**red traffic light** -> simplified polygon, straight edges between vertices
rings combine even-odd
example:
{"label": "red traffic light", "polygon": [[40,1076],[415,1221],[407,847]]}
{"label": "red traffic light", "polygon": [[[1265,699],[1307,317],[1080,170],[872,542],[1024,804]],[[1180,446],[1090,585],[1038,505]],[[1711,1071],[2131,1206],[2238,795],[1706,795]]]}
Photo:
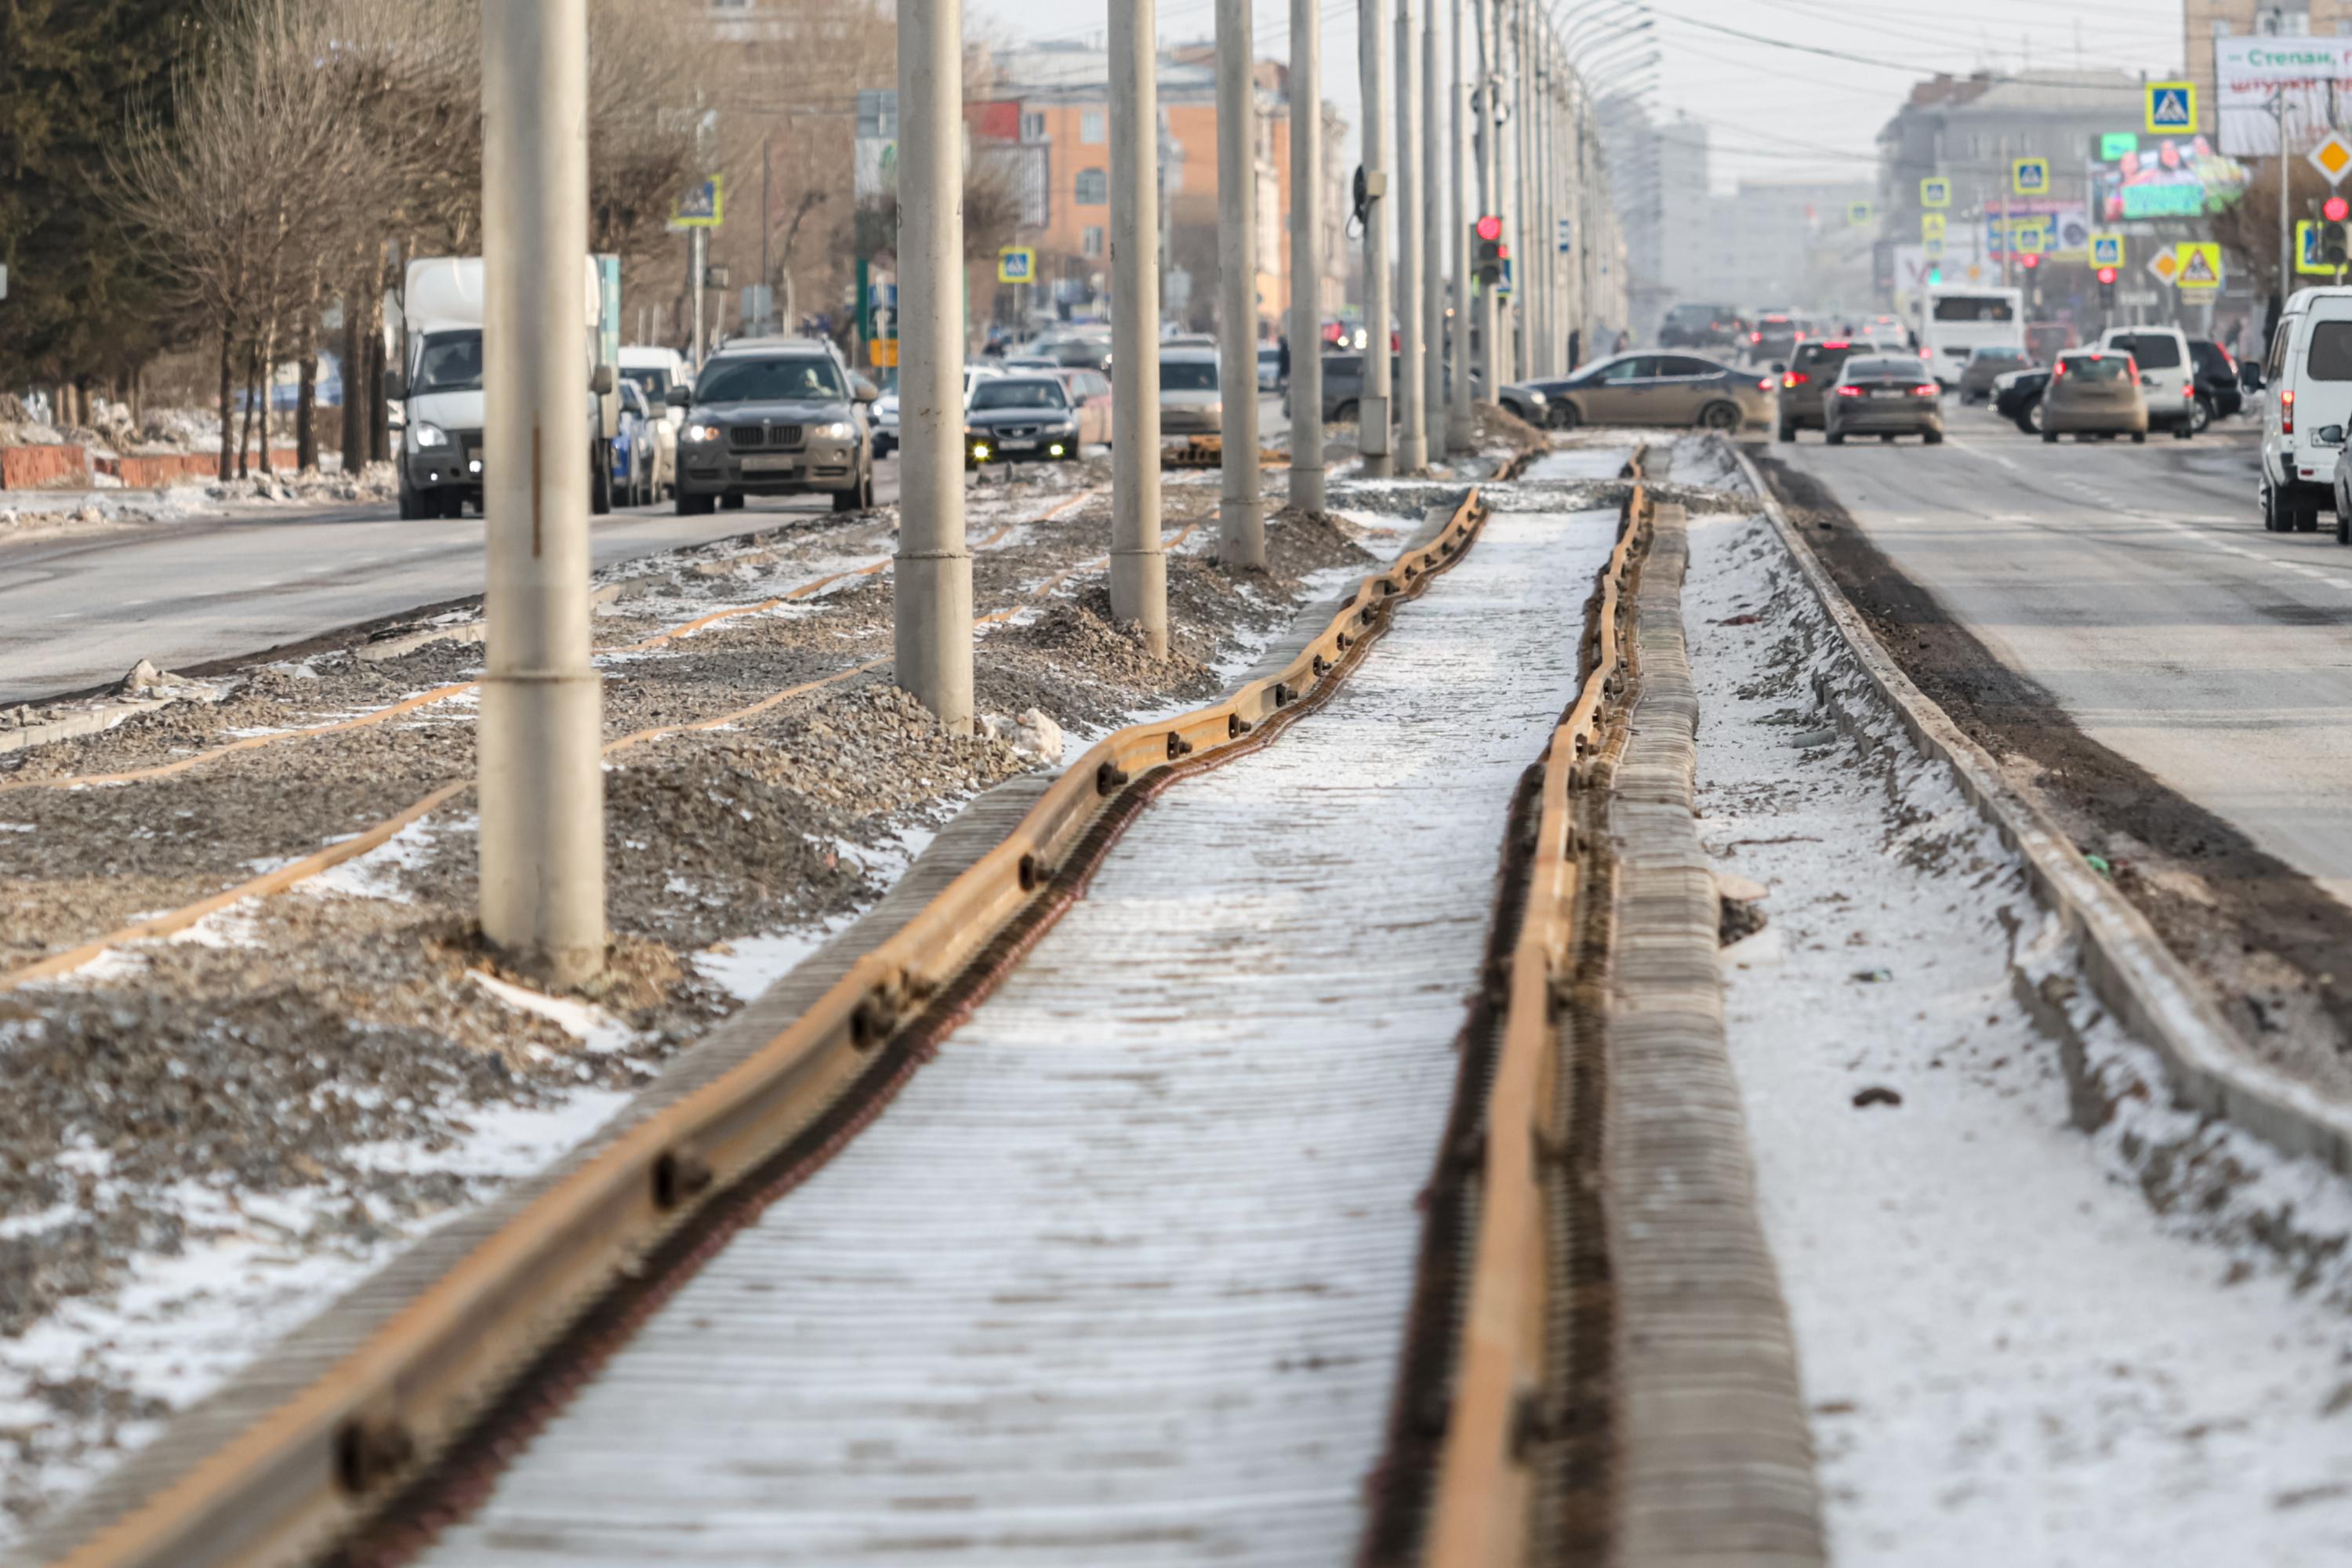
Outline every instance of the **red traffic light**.
{"label": "red traffic light", "polygon": [[2112,267],[2103,267],[2097,270],[2097,280],[2103,285],[2114,285],[2117,279],[2117,269]]}
{"label": "red traffic light", "polygon": [[2326,221],[2334,223],[2345,222],[2348,216],[2352,216],[2352,203],[2341,196],[2331,196],[2323,205],[2323,214]]}
{"label": "red traffic light", "polygon": [[2031,269],[2038,268],[2041,258],[2038,254],[2026,254],[2021,259],[2021,265],[2026,268]]}
{"label": "red traffic light", "polygon": [[1478,218],[1475,226],[1475,232],[1479,239],[1491,242],[1499,239],[1502,230],[1502,220],[1496,215],[1484,215]]}

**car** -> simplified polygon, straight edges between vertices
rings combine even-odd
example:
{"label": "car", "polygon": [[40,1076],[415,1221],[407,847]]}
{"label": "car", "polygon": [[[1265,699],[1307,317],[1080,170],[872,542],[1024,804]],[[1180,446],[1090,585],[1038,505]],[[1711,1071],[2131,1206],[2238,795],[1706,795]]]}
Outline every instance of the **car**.
{"label": "car", "polygon": [[2055,443],[2062,435],[2105,438],[2127,433],[2137,444],[2145,442],[2150,426],[2150,401],[2139,366],[2128,353],[2106,348],[2070,350],[2059,354],[2042,401],[2041,435],[2044,443]]}
{"label": "car", "polygon": [[2137,363],[2148,406],[2149,429],[2168,428],[2179,439],[2189,439],[2200,425],[2197,407],[2194,362],[2186,334],[2178,328],[2145,326],[2108,329],[2098,345],[2108,353],[2128,353]]}
{"label": "car", "polygon": [[[1362,391],[1364,355],[1356,352],[1332,352],[1324,353],[1320,359],[1323,418],[1326,423],[1356,423]],[[1399,357],[1391,355],[1391,386],[1402,373]]]}
{"label": "car", "polygon": [[625,506],[650,504],[660,497],[656,477],[659,435],[670,432],[667,420],[655,414],[638,382],[624,376],[617,385],[622,405],[618,429],[611,445],[612,463],[611,485],[617,503]]}
{"label": "car", "polygon": [[1282,368],[1283,352],[1278,345],[1261,344],[1256,351],[1257,380],[1261,393],[1279,393],[1286,389],[1287,382]]}
{"label": "car", "polygon": [[1549,401],[1549,424],[1555,428],[1572,429],[1583,425],[1691,426],[1729,433],[1769,419],[1771,411],[1770,379],[1698,356],[1635,352],[1595,361],[1567,378],[1537,384]]}
{"label": "car", "polygon": [[2263,527],[2270,531],[2311,531],[2316,528],[2319,506],[2336,504],[2331,475],[2337,454],[2319,439],[2320,430],[2352,422],[2352,287],[2323,286],[2295,290],[2284,309],[2260,376],[2263,427],[2259,484]]}
{"label": "car", "polygon": [[1180,347],[1162,350],[1159,360],[1160,426],[1163,435],[1215,434],[1222,429],[1222,405],[1218,354],[1211,348]]}
{"label": "car", "polygon": [[1986,345],[1972,351],[1959,376],[1957,389],[1964,405],[1984,402],[1990,397],[1993,382],[1997,377],[2031,365],[2032,362],[2024,349],[2011,345]]}
{"label": "car", "polygon": [[1717,303],[1683,303],[1669,308],[1661,324],[1658,340],[1661,347],[1729,348],[1737,344],[1747,332],[1746,325],[1735,307]]}
{"label": "car", "polygon": [[1874,435],[1889,443],[1904,433],[1919,435],[1927,445],[1940,444],[1944,437],[1940,386],[1915,354],[1858,354],[1844,360],[1824,402],[1824,435],[1827,445],[1842,445],[1851,437]]}
{"label": "car", "polygon": [[966,467],[974,468],[992,463],[1035,460],[1072,461],[1080,455],[1078,414],[1059,374],[1041,374],[990,377],[976,384],[964,413]]}
{"label": "car", "polygon": [[1780,440],[1793,442],[1803,428],[1826,429],[1824,398],[1846,360],[1858,354],[1873,354],[1870,343],[1833,338],[1801,342],[1780,378],[1777,423]]}
{"label": "car", "polygon": [[1069,367],[1055,371],[1078,416],[1079,438],[1082,445],[1109,445],[1114,439],[1114,385],[1104,373],[1085,367]]}
{"label": "car", "polygon": [[1995,413],[2016,423],[2021,430],[2029,435],[2039,433],[2040,404],[2052,373],[2045,367],[2032,366],[2008,373],[1994,379],[1991,399]]}
{"label": "car", "polygon": [[873,505],[873,462],[867,411],[880,395],[871,383],[851,375],[830,343],[817,339],[755,339],[731,343],[709,358],[693,387],[673,387],[670,402],[688,410],[675,501],[679,515],[706,514],[718,506],[740,508],[750,495],[827,494],[835,511],[864,510]]}
{"label": "car", "polygon": [[2352,462],[2347,462],[2345,426],[2339,424],[2323,426],[2315,434],[2320,446],[2336,447],[2337,455],[2333,473],[2332,491],[2336,518],[2336,541],[2340,545],[2352,544]]}
{"label": "car", "polygon": [[2221,344],[2212,340],[2191,338],[2189,347],[2194,365],[2199,405],[2197,427],[2200,433],[2215,419],[2234,416],[2243,409],[2244,393],[2237,362]]}
{"label": "car", "polygon": [[872,408],[871,443],[874,457],[878,460],[890,455],[899,445],[899,401],[897,372],[894,368],[885,375],[878,384],[878,395]]}
{"label": "car", "polygon": [[1503,383],[1499,387],[1497,401],[1506,412],[1539,429],[1552,426],[1553,419],[1549,407],[1549,395],[1534,383]]}
{"label": "car", "polygon": [[1759,313],[1748,337],[1749,358],[1759,363],[1786,360],[1792,356],[1797,347],[1809,335],[1804,325],[1794,314],[1782,311]]}
{"label": "car", "polygon": [[1024,358],[1046,360],[1061,367],[1081,366],[1099,371],[1108,371],[1111,356],[1111,339],[1108,334],[1089,333],[1062,333],[1043,337],[1032,345]]}

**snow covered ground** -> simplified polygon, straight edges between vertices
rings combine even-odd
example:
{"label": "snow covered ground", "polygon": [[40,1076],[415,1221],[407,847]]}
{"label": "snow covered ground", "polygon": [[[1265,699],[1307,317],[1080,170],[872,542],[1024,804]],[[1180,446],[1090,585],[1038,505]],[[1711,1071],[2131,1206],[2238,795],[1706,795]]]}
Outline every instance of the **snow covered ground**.
{"label": "snow covered ground", "polygon": [[[2352,1199],[2328,1173],[2168,1109],[2152,1058],[2125,1038],[2073,974],[2074,954],[2029,897],[2018,860],[1884,714],[1866,746],[1837,732],[1811,685],[1834,635],[1762,519],[1695,516],[1685,604],[1702,713],[1698,763],[1702,837],[1723,873],[1765,885],[1763,930],[1724,951],[1730,1044],[1750,1122],[1764,1215],[1794,1318],[1836,1562],[1843,1567],[1973,1568],[1994,1562],[2104,1568],[2162,1564],[2299,1565],[2352,1562],[2352,1331],[2342,1238],[2352,1234]],[[2095,1137],[2074,1130],[2056,1044],[2034,1026],[2013,991],[2012,957],[2032,981],[2052,976],[2119,1110]]]}

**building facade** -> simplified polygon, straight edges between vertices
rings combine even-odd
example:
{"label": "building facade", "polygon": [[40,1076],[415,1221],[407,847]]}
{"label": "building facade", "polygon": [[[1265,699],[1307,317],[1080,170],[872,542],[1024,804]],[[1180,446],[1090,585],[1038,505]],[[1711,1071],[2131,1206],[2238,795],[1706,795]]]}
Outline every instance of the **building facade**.
{"label": "building facade", "polygon": [[2215,41],[2220,38],[2251,36],[2352,36],[2352,0],[2184,0],[2184,58],[2189,78],[2200,85],[2199,110],[2201,129],[2210,134],[2216,130],[2218,88]]}

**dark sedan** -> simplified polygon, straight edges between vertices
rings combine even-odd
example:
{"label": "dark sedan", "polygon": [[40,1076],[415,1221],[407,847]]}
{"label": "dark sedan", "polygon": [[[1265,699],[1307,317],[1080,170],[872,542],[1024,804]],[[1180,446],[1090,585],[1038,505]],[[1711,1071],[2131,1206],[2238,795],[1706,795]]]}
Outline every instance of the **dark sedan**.
{"label": "dark sedan", "polygon": [[967,466],[1024,460],[1075,461],[1080,451],[1078,416],[1060,376],[1040,374],[991,377],[976,384],[965,413]]}
{"label": "dark sedan", "polygon": [[2039,433],[2038,410],[2051,374],[2048,367],[2028,367],[1996,377],[1992,386],[1991,402],[1996,414],[2014,421],[2021,430],[2028,434]]}
{"label": "dark sedan", "polygon": [[2192,338],[2189,344],[2194,369],[2199,411],[2195,426],[2200,431],[2214,419],[2234,416],[2243,409],[2244,396],[2238,366],[2233,357],[2217,342]]}

